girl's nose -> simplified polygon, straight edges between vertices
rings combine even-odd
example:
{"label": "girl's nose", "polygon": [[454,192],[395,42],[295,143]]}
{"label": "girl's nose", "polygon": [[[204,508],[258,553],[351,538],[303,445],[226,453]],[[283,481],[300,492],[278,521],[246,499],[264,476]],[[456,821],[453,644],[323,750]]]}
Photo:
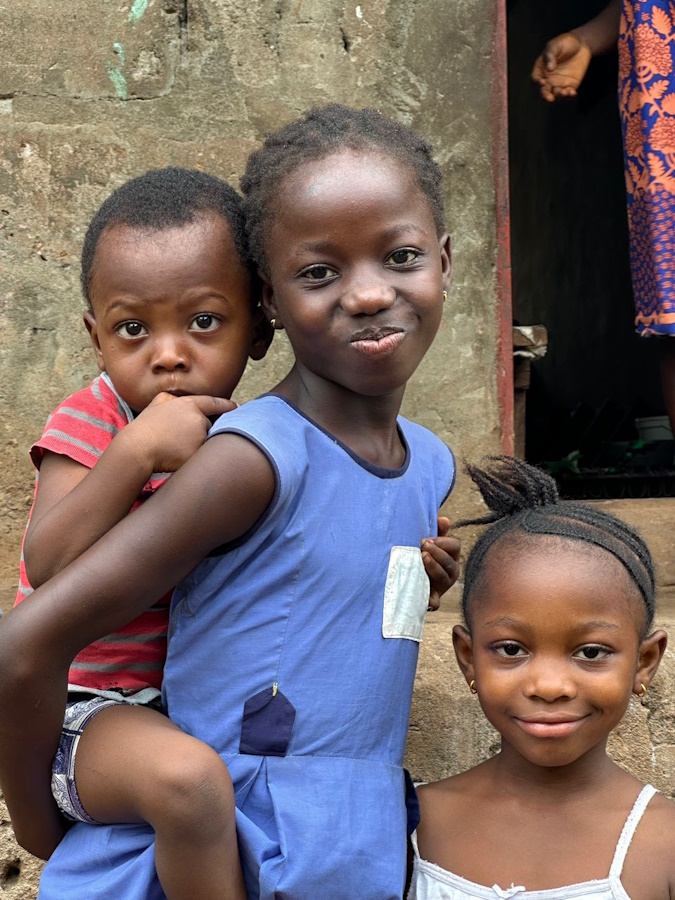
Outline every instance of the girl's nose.
{"label": "girl's nose", "polygon": [[355,282],[349,286],[342,296],[342,307],[350,315],[373,315],[382,310],[388,309],[394,304],[396,297],[396,290],[384,280],[374,278]]}
{"label": "girl's nose", "polygon": [[189,360],[183,342],[170,336],[155,340],[153,347],[152,371],[155,372],[181,370],[186,370],[189,366]]}
{"label": "girl's nose", "polygon": [[570,667],[564,664],[547,660],[532,663],[528,672],[529,677],[524,690],[529,698],[538,698],[547,702],[553,702],[560,699],[570,699],[576,696],[577,691]]}

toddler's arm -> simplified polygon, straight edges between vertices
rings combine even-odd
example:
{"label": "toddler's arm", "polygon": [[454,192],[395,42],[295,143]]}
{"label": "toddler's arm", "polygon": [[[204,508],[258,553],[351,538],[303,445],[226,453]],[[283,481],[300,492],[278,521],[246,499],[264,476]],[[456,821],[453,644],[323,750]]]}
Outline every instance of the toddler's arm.
{"label": "toddler's arm", "polygon": [[453,585],[457,580],[459,573],[459,561],[461,546],[459,539],[448,534],[450,523],[446,517],[438,517],[438,537],[423,539],[421,547],[424,566],[431,583],[429,606],[431,610],[438,610],[441,598]]}
{"label": "toddler's arm", "polygon": [[63,833],[50,792],[50,768],[59,739],[65,707],[68,669],[75,655],[93,641],[122,627],[141,613],[191,571],[212,548],[229,543],[252,527],[268,506],[274,494],[275,480],[269,460],[251,441],[229,433],[212,438],[142,507],[120,522],[83,555],[0,619],[0,783],[19,842],[33,853],[48,857]]}
{"label": "toddler's arm", "polygon": [[550,103],[557,98],[574,96],[585,75],[592,56],[606,52],[614,47],[618,41],[621,9],[621,0],[613,0],[593,19],[572,31],[561,34],[548,41],[542,53],[535,62],[531,77],[540,87],[541,96]]}
{"label": "toddler's arm", "polygon": [[41,585],[84,552],[129,512],[153,472],[174,472],[204,443],[210,424],[208,417],[229,411],[236,405],[231,401],[210,396],[175,397],[161,393],[134,421],[119,431],[91,469],[60,453],[46,452],[41,465],[37,494],[24,545],[24,558],[28,577],[33,588]]}

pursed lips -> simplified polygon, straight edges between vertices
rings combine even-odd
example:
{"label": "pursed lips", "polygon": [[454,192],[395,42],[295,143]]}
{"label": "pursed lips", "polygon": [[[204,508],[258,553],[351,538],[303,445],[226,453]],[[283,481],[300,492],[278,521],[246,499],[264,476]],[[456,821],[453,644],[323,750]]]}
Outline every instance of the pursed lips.
{"label": "pursed lips", "polygon": [[366,355],[383,355],[395,350],[405,338],[405,330],[399,327],[391,326],[383,326],[378,328],[372,327],[362,329],[354,334],[350,340],[351,345],[360,352]]}

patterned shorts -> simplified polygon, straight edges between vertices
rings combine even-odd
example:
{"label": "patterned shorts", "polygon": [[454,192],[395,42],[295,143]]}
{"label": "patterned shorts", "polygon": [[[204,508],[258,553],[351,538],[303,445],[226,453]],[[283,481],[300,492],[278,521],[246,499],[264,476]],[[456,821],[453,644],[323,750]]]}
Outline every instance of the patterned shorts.
{"label": "patterned shorts", "polygon": [[75,758],[80,737],[90,720],[104,709],[108,707],[121,705],[122,701],[112,700],[98,695],[82,700],[69,703],[66,708],[63,728],[59,745],[52,767],[51,790],[60,810],[66,818],[72,821],[81,821],[94,824],[100,824],[86,813],[81,803],[75,781]]}

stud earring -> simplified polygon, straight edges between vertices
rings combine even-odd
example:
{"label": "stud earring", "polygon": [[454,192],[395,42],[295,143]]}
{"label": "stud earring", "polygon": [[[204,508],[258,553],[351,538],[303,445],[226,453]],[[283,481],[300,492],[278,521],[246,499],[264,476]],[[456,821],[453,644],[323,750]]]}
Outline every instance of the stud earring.
{"label": "stud earring", "polygon": [[447,301],[448,297],[448,293],[445,289],[442,293],[443,303],[444,303]]}
{"label": "stud earring", "polygon": [[476,680],[472,679],[469,684],[469,689],[472,694],[477,694],[477,690],[475,687],[475,681]]}

